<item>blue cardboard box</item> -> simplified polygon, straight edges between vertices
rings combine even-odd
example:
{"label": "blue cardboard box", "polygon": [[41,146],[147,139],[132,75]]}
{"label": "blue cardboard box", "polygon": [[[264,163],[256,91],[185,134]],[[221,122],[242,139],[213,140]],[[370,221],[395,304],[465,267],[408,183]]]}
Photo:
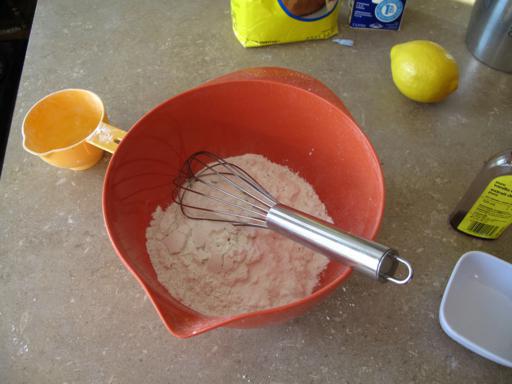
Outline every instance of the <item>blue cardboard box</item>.
{"label": "blue cardboard box", "polygon": [[401,23],[403,14],[405,7],[406,0],[351,0],[351,7],[349,25],[353,28],[384,29],[385,30],[399,30]]}

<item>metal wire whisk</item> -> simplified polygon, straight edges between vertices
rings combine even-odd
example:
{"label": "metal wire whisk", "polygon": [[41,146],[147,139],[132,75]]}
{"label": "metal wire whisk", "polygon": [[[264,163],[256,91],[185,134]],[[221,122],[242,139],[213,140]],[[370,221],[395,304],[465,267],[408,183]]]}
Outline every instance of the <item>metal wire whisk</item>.
{"label": "metal wire whisk", "polygon": [[[412,279],[413,271],[409,262],[399,256],[396,250],[366,239],[360,238],[344,232],[327,222],[280,203],[248,173],[237,165],[233,164],[210,152],[202,151],[191,155],[185,162],[174,182],[176,188],[175,200],[180,206],[182,214],[191,219],[224,222],[239,226],[246,226],[268,228],[323,254],[331,259],[349,266],[380,281],[390,281],[397,284],[406,284]],[[395,277],[399,264],[404,265],[407,271],[404,278]]]}

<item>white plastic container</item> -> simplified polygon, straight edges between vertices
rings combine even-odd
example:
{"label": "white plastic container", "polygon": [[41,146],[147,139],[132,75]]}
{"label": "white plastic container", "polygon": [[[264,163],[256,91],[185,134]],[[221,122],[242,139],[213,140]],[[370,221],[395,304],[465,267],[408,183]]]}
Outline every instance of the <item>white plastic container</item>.
{"label": "white plastic container", "polygon": [[463,255],[456,264],[447,285],[441,302],[439,319],[443,330],[454,340],[476,353],[499,364],[512,368],[512,264],[486,253],[478,251],[472,251]]}

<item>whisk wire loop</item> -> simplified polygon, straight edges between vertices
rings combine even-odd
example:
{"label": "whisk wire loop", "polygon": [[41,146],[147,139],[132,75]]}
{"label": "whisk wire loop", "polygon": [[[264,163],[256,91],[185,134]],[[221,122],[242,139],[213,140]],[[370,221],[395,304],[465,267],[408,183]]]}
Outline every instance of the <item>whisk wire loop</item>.
{"label": "whisk wire loop", "polygon": [[[225,222],[240,226],[252,226],[266,228],[266,216],[268,212],[277,202],[257,181],[241,168],[211,153],[203,151],[194,154],[188,158],[180,172],[179,176],[173,181],[176,188],[175,201],[180,205],[182,213],[187,217],[192,219]],[[218,203],[215,209],[204,206],[188,204],[185,197],[188,192],[201,196],[211,202]],[[213,216],[195,216],[191,211],[213,214]],[[225,186],[231,187],[233,191],[228,191]],[[236,211],[224,209],[233,207]],[[216,196],[211,193],[217,192],[220,196]],[[203,186],[204,192],[197,186]],[[202,160],[201,157],[205,157],[208,161]]]}

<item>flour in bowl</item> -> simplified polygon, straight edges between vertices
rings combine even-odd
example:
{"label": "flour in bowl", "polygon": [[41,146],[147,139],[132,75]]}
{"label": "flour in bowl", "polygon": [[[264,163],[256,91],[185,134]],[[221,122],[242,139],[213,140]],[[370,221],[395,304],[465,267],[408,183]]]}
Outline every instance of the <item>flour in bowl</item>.
{"label": "flour in bowl", "polygon": [[[146,246],[159,281],[166,287],[172,296],[199,313],[210,316],[225,316],[265,309],[290,303],[311,294],[328,262],[327,258],[270,230],[245,227],[236,227],[226,223],[192,220],[184,217],[178,204],[174,203],[164,210],[158,207],[146,232]],[[226,159],[246,170],[280,202],[330,222],[326,209],[310,184],[286,167],[274,163],[259,155],[247,154]]]}

